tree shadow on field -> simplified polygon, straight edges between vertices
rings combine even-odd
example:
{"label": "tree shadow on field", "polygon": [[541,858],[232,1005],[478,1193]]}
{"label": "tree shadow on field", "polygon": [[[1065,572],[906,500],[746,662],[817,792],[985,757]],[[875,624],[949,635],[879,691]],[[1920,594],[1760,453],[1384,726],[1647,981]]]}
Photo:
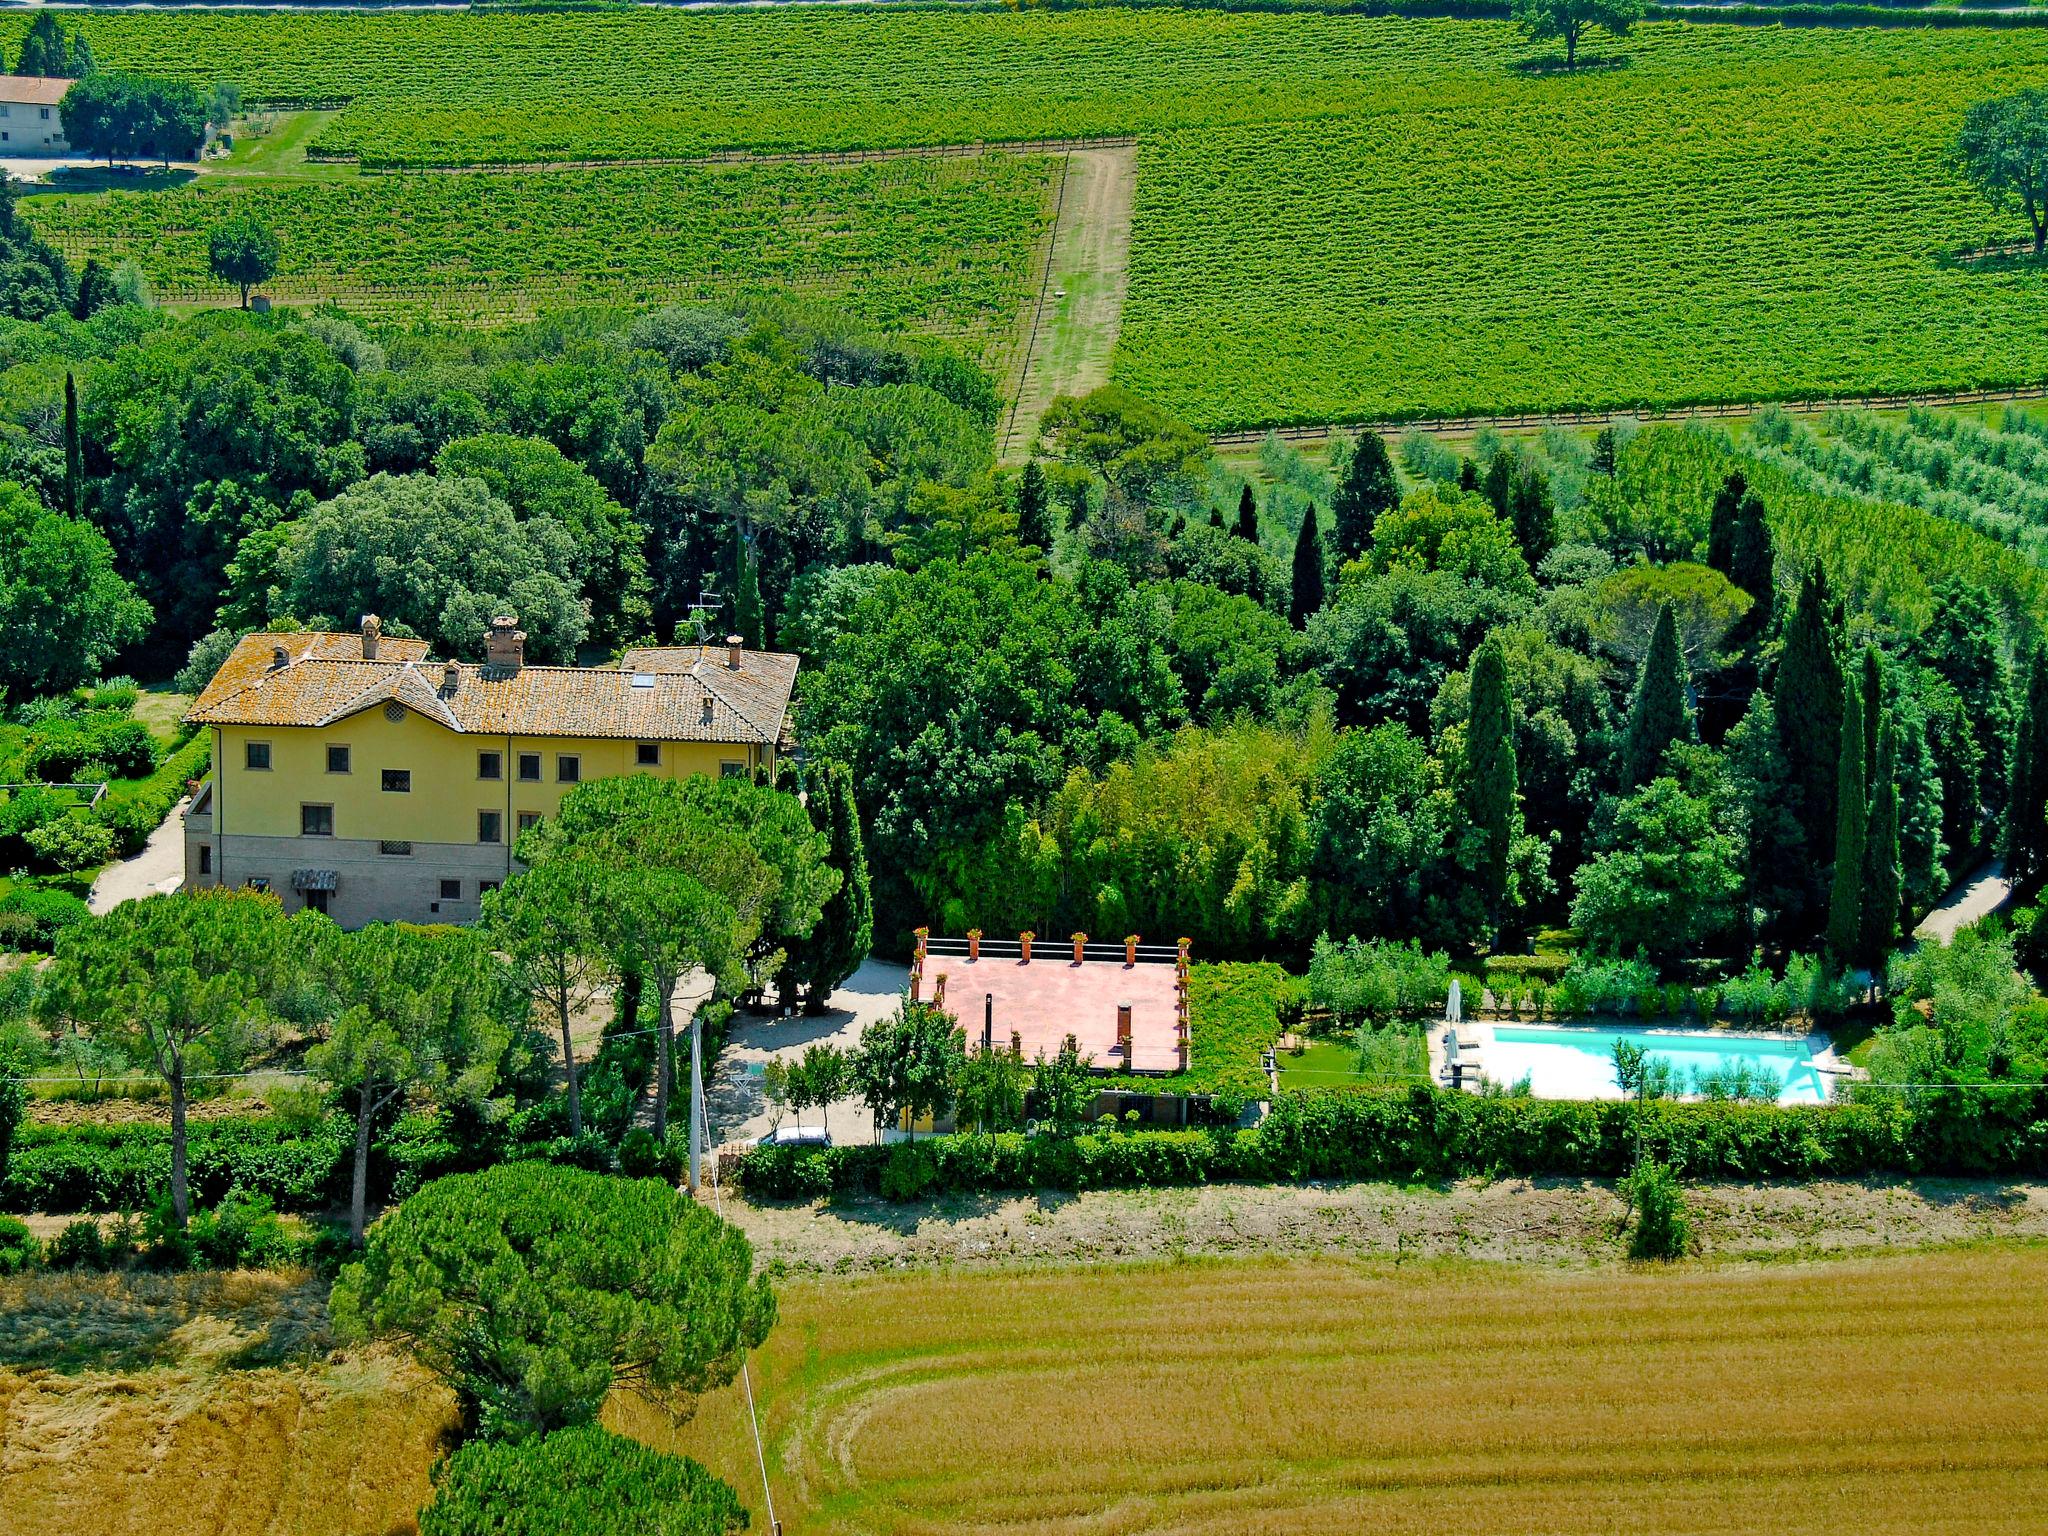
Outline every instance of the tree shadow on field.
{"label": "tree shadow on field", "polygon": [[1999,247],[1958,249],[1942,251],[1935,256],[1935,264],[1940,270],[1984,274],[2048,271],[2048,256],[2035,255],[2030,239]]}
{"label": "tree shadow on field", "polygon": [[325,1282],[305,1271],[172,1274],[39,1271],[0,1283],[0,1366],[43,1368],[66,1374],[87,1370],[127,1370],[179,1364],[241,1369],[311,1358],[332,1348]]}
{"label": "tree shadow on field", "polygon": [[197,169],[189,165],[174,165],[170,167],[121,164],[110,169],[105,166],[61,166],[48,172],[45,180],[22,187],[23,194],[50,193],[94,193],[112,190],[139,191],[166,191],[184,186],[197,179]]}
{"label": "tree shadow on field", "polygon": [[877,1195],[836,1196],[829,1204],[830,1213],[849,1223],[889,1231],[904,1237],[914,1236],[926,1224],[950,1225],[992,1216],[1011,1203],[1026,1201],[1035,1205],[1035,1215],[1051,1215],[1073,1203],[1076,1196],[1070,1192],[1047,1189],[1037,1191],[949,1192],[926,1201],[894,1202]]}
{"label": "tree shadow on field", "polygon": [[1572,75],[1613,71],[1631,67],[1632,60],[1629,56],[1581,54],[1574,65],[1568,65],[1562,52],[1536,56],[1512,62],[1508,67],[1512,72],[1526,76]]}

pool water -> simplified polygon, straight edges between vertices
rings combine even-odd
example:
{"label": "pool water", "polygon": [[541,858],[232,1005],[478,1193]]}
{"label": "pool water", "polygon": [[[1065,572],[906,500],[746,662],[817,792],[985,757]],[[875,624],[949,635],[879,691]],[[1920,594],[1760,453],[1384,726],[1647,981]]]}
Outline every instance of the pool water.
{"label": "pool water", "polygon": [[1677,1093],[1690,1094],[1701,1075],[1727,1073],[1745,1064],[1752,1074],[1762,1073],[1782,1084],[1776,1100],[1782,1104],[1826,1103],[1829,1089],[1804,1040],[1761,1039],[1730,1033],[1669,1032],[1617,1027],[1519,1027],[1495,1024],[1492,1049],[1480,1052],[1482,1069],[1492,1081],[1510,1085],[1528,1076],[1532,1093],[1543,1098],[1580,1099],[1622,1097],[1613,1062],[1614,1043],[1625,1039],[1672,1063]]}

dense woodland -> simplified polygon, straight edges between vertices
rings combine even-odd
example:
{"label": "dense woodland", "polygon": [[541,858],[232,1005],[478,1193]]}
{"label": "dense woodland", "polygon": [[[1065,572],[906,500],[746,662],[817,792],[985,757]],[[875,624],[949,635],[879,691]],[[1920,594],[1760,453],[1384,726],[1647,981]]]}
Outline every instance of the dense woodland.
{"label": "dense woodland", "polygon": [[786,305],[578,313],[506,331],[370,330],[335,313],[169,317],[71,272],[9,211],[13,319],[0,330],[0,461],[31,537],[9,543],[7,693],[14,703],[119,669],[200,684],[236,636],[258,626],[351,625],[366,610],[454,655],[471,654],[489,611],[518,611],[542,660],[594,659],[635,641],[724,630],[801,653],[800,723],[808,757],[849,767],[875,873],[878,942],[900,947],[912,926],[1190,936],[1209,955],[1299,959],[1322,932],[1508,951],[1567,924],[1591,947],[1660,961],[1818,950],[1878,970],[1895,935],[2016,826],[2021,869],[2041,857],[2040,682],[2029,660],[2043,583],[2030,559],[1949,521],[1818,494],[1718,430],[1663,428],[1471,443],[1338,441],[1324,463],[1270,442],[1256,467],[1218,460],[1200,435],[1115,387],[1057,405],[1022,470],[993,469],[994,384],[941,344],[873,333],[828,312]]}

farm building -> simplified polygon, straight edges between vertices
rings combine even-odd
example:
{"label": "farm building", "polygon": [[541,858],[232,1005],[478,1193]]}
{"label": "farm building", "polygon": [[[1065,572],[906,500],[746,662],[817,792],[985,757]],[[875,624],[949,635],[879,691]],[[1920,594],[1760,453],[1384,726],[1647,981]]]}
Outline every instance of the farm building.
{"label": "farm building", "polygon": [[15,155],[65,154],[70,150],[57,108],[76,81],[60,77],[0,75],[0,157]]}

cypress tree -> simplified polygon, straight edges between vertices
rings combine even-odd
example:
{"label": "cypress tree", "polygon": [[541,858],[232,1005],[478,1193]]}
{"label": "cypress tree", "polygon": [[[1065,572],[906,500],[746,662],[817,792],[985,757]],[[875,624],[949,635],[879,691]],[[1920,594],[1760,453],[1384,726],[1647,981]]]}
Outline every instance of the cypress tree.
{"label": "cypress tree", "polygon": [[1763,503],[1754,491],[1745,491],[1736,507],[1731,531],[1728,563],[1723,572],[1735,586],[1753,598],[1753,606],[1742,622],[1742,639],[1768,634],[1776,602],[1775,575],[1776,554]]}
{"label": "cypress tree", "polygon": [[1595,473],[1610,477],[1615,473],[1617,458],[1617,442],[1615,430],[1611,425],[1600,429],[1594,440],[1592,467]]}
{"label": "cypress tree", "polygon": [[1399,485],[1384,439],[1369,430],[1359,437],[1333,500],[1334,536],[1338,561],[1356,560],[1370,544],[1377,518],[1399,505]]}
{"label": "cypress tree", "polygon": [[1504,447],[1495,450],[1488,461],[1480,482],[1480,490],[1499,517],[1507,518],[1510,514],[1516,469],[1515,457],[1511,450]]}
{"label": "cypress tree", "polygon": [[2048,654],[2037,646],[2031,654],[2011,759],[2004,842],[2008,876],[2018,886],[2031,890],[2048,871],[2048,812]]}
{"label": "cypress tree", "polygon": [[1899,804],[1899,844],[1902,887],[1902,918],[1914,910],[1924,910],[1938,900],[1947,884],[1944,862],[1947,850],[1942,835],[1943,809],[1943,783],[1929,746],[1926,710],[1917,698],[1903,693],[1891,721],[1895,750],[1894,775]]}
{"label": "cypress tree", "polygon": [[1828,948],[1838,962],[1847,966],[1862,957],[1865,860],[1869,816],[1864,769],[1865,736],[1860,689],[1852,684],[1843,693],[1836,797],[1837,823],[1834,843],[1835,861],[1827,931]]}
{"label": "cypress tree", "polygon": [[1532,462],[1519,465],[1511,486],[1509,513],[1517,539],[1532,567],[1539,562],[1552,548],[1554,510],[1548,478],[1540,467]]}
{"label": "cypress tree", "polygon": [[1247,484],[1241,490],[1234,532],[1237,536],[1254,544],[1259,542],[1258,516],[1256,500],[1251,485]]}
{"label": "cypress tree", "polygon": [[733,559],[735,571],[734,628],[748,648],[760,649],[764,646],[762,601],[758,583],[757,566],[740,522],[735,518]]}
{"label": "cypress tree", "polygon": [[65,512],[74,517],[79,514],[82,486],[82,455],[79,432],[77,391],[73,374],[68,370],[65,379],[63,436],[65,457],[64,486]]}
{"label": "cypress tree", "polygon": [[849,770],[838,763],[823,765],[809,803],[814,824],[830,837],[829,863],[842,874],[842,885],[826,903],[813,933],[803,944],[801,975],[808,988],[804,1011],[814,1014],[826,1011],[832,991],[852,974],[871,949],[873,913],[870,879]]}
{"label": "cypress tree", "polygon": [[1867,644],[1863,654],[1862,677],[1862,716],[1865,726],[1865,758],[1864,769],[1867,792],[1874,798],[1875,791],[1880,724],[1884,717],[1882,697],[1882,663],[1880,653],[1875,645]]}
{"label": "cypress tree", "polygon": [[1649,649],[1642,664],[1627,723],[1621,758],[1622,790],[1631,790],[1657,776],[1669,746],[1691,736],[1686,694],[1687,674],[1678,643],[1673,612],[1669,604],[1661,605]]}
{"label": "cypress tree", "polygon": [[1900,850],[1900,802],[1896,778],[1896,740],[1891,721],[1883,722],[1875,762],[1876,775],[1870,797],[1863,895],[1861,957],[1865,966],[1876,972],[1890,952],[1900,930],[1903,904]]}
{"label": "cypress tree", "polygon": [[1836,791],[1843,736],[1844,677],[1828,618],[1829,600],[1824,576],[1816,564],[1803,582],[1785,626],[1785,643],[1775,681],[1773,701],[1781,751],[1813,867],[1824,866],[1833,859],[1836,827]]}
{"label": "cypress tree", "polygon": [[1735,526],[1740,505],[1747,491],[1747,482],[1740,470],[1730,472],[1716,496],[1711,509],[1706,564],[1733,580],[1733,551]]}
{"label": "cypress tree", "polygon": [[1053,534],[1050,510],[1050,497],[1043,468],[1034,456],[1027,463],[1019,477],[1017,491],[1018,539],[1020,544],[1050,552],[1053,546]]}
{"label": "cypress tree", "polygon": [[1458,485],[1461,490],[1470,492],[1478,490],[1480,477],[1478,466],[1474,460],[1468,457],[1461,461],[1458,480]]}
{"label": "cypress tree", "polygon": [[1293,553],[1292,584],[1290,618],[1295,628],[1303,628],[1310,617],[1324,606],[1326,595],[1325,560],[1316,506],[1310,504],[1303,519]]}
{"label": "cypress tree", "polygon": [[1224,530],[1226,526],[1224,518],[1220,508],[1212,506],[1209,518],[1209,526],[1219,530]]}
{"label": "cypress tree", "polygon": [[1472,667],[1467,749],[1469,774],[1467,814],[1482,836],[1481,885],[1489,920],[1498,926],[1506,909],[1518,794],[1512,707],[1504,649],[1491,634],[1478,649]]}

